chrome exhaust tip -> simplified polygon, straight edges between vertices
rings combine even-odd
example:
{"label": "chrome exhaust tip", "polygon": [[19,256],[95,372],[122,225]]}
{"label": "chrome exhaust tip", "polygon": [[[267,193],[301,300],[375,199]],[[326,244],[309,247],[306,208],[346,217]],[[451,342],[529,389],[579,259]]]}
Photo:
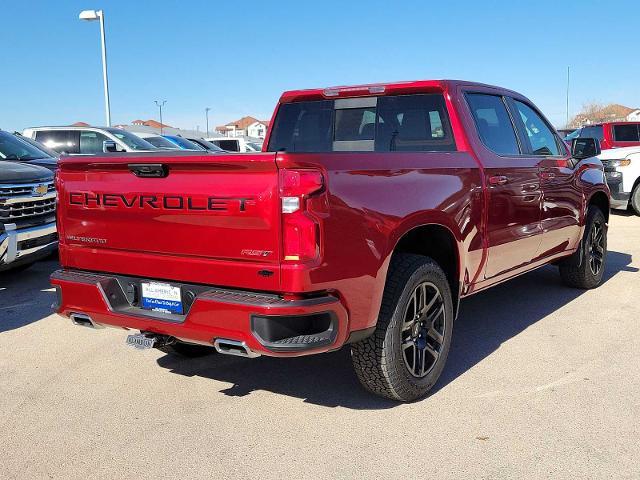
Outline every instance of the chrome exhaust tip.
{"label": "chrome exhaust tip", "polygon": [[70,318],[73,324],[76,325],[96,329],[100,329],[105,327],[94,322],[89,315],[84,314],[80,313],[71,313]]}
{"label": "chrome exhaust tip", "polygon": [[243,357],[248,358],[255,358],[260,356],[260,353],[253,351],[243,342],[233,340],[223,339],[216,339],[214,342],[214,346],[217,352],[221,354],[231,355]]}

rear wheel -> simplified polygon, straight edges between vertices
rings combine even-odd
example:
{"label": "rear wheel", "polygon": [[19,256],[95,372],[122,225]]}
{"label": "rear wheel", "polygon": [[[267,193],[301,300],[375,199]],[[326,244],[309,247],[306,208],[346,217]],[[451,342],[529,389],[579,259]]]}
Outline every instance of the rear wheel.
{"label": "rear wheel", "polygon": [[392,260],[376,329],[373,335],[351,346],[354,369],[360,381],[365,388],[375,394],[400,401],[411,401],[424,397],[437,381],[443,369],[450,347],[453,322],[453,307],[450,288],[446,276],[438,264],[427,257],[410,254],[397,254]]}
{"label": "rear wheel", "polygon": [[600,285],[604,274],[607,249],[607,225],[604,213],[598,208],[593,206],[588,209],[584,235],[579,250],[559,265],[561,277],[565,284],[571,287],[583,289],[591,289]]}
{"label": "rear wheel", "polygon": [[631,195],[630,200],[630,206],[633,211],[635,214],[640,216],[640,183],[638,183],[635,187]]}

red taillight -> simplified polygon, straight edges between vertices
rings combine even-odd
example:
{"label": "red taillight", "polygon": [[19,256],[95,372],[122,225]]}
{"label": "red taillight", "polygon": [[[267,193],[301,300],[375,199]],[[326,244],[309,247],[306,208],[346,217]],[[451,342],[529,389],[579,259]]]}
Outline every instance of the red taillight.
{"label": "red taillight", "polygon": [[321,172],[317,170],[303,169],[282,169],[280,173],[280,187],[281,207],[283,222],[283,261],[306,262],[314,260],[319,256],[320,244],[320,232],[318,220],[308,208],[308,196],[321,191],[324,185],[324,180]]}

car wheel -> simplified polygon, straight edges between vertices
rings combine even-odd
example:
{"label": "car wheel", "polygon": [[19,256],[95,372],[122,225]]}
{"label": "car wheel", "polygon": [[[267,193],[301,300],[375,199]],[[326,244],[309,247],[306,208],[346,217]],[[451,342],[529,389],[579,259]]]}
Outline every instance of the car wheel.
{"label": "car wheel", "polygon": [[372,393],[399,401],[412,401],[425,396],[437,381],[445,365],[451,342],[453,322],[453,306],[450,287],[445,274],[438,264],[428,257],[410,254],[398,254],[392,259],[376,329],[373,335],[352,345],[351,349],[354,368],[362,385]]}
{"label": "car wheel", "polygon": [[560,263],[559,268],[561,277],[564,283],[570,287],[584,289],[591,289],[600,285],[605,271],[607,247],[607,234],[608,228],[604,213],[598,208],[593,206],[588,209],[584,235],[579,250],[568,259]]}
{"label": "car wheel", "polygon": [[633,190],[633,191],[630,198],[630,206],[633,211],[636,215],[640,216],[640,183],[638,183]]}

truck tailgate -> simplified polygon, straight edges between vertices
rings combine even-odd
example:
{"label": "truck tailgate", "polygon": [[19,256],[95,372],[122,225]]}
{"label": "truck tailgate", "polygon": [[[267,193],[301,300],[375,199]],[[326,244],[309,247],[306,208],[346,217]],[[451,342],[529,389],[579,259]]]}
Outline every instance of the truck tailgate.
{"label": "truck tailgate", "polygon": [[[277,288],[279,280],[280,239],[278,177],[274,154],[258,154],[198,155],[187,154],[119,155],[111,157],[69,157],[62,160],[58,174],[59,206],[58,212],[61,229],[61,259],[65,266],[87,270],[105,271],[198,283],[225,285],[239,284],[246,288]],[[256,280],[247,283],[248,277]]]}

